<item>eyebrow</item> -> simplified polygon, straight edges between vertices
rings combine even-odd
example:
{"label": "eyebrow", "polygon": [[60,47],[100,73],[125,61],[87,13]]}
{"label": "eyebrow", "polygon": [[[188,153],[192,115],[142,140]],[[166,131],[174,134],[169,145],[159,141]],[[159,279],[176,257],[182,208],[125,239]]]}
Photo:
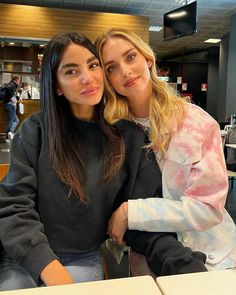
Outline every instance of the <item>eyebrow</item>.
{"label": "eyebrow", "polygon": [[[61,68],[64,69],[72,67],[78,67],[80,66],[76,63],[69,63],[62,65]],[[89,58],[86,63],[88,64],[93,61],[96,60],[97,60],[99,59],[95,56],[93,56]]]}
{"label": "eyebrow", "polygon": [[[133,47],[129,49],[122,54],[122,57],[126,56],[129,52],[137,48]],[[113,60],[106,62],[104,65],[105,67],[110,64],[115,62],[113,61],[115,60]]]}

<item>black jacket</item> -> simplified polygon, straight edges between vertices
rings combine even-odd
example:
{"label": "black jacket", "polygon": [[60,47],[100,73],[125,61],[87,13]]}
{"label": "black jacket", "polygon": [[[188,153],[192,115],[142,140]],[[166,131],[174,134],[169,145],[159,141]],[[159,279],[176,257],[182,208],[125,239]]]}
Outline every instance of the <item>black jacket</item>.
{"label": "black jacket", "polygon": [[3,103],[8,103],[15,94],[18,86],[13,80],[11,80],[6,87],[5,94],[5,96],[3,100]]}

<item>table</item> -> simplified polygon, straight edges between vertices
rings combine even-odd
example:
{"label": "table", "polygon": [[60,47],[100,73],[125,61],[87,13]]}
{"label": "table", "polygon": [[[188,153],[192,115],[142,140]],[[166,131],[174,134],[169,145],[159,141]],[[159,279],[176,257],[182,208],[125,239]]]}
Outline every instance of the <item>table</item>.
{"label": "table", "polygon": [[157,284],[163,295],[225,295],[236,295],[236,269],[231,269],[229,270],[225,270],[205,272],[196,273],[170,276],[160,277],[156,279]]}
{"label": "table", "polygon": [[0,292],[0,295],[47,295],[51,294],[62,295],[68,294],[69,295],[146,295],[162,295],[157,286],[155,282],[151,276],[142,276],[138,277],[107,280],[94,282],[92,282],[75,284],[59,286],[47,287],[43,287],[39,288],[18,290],[8,291],[4,291]]}
{"label": "table", "polygon": [[236,144],[225,144],[226,147],[228,147],[236,149]]}

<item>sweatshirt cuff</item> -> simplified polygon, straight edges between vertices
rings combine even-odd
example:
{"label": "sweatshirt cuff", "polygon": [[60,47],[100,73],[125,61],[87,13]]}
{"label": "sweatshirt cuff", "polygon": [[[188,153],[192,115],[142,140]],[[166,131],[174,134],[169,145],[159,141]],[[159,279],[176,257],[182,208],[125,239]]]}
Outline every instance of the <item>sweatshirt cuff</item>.
{"label": "sweatshirt cuff", "polygon": [[128,228],[131,230],[136,230],[143,231],[142,222],[141,224],[139,216],[140,208],[139,209],[140,205],[139,199],[135,199],[137,200],[128,200]]}
{"label": "sweatshirt cuff", "polygon": [[40,275],[42,271],[49,263],[58,258],[46,242],[42,242],[35,245],[28,250],[26,255],[22,258],[21,263],[24,268],[28,271],[37,284],[40,278]]}

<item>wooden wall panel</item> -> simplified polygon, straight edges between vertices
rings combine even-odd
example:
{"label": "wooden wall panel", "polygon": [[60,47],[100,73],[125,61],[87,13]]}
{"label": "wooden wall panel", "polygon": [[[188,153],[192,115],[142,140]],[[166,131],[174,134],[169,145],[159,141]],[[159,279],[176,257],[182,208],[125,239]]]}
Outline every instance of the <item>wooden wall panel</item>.
{"label": "wooden wall panel", "polygon": [[149,25],[149,21],[148,17],[118,14],[90,12],[74,10],[60,9],[40,7],[9,4],[0,4],[0,36],[10,37],[9,36],[32,38],[38,38],[49,39],[58,32],[74,31],[79,32],[87,36],[93,40],[102,32],[112,27],[124,27],[135,32],[147,42],[149,41],[149,33],[148,29]]}

